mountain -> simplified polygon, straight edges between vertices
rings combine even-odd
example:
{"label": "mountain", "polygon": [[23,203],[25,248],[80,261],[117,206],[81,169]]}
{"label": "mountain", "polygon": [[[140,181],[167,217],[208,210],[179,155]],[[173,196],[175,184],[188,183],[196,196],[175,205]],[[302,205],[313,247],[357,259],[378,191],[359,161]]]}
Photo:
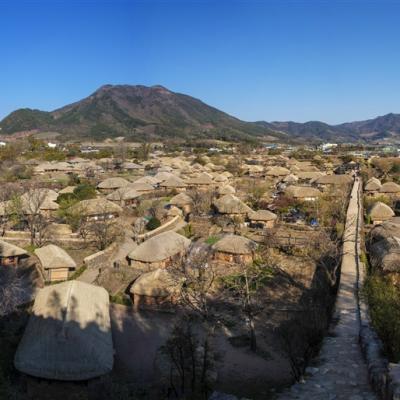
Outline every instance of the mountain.
{"label": "mountain", "polygon": [[259,138],[272,140],[305,142],[314,141],[329,141],[342,142],[361,141],[370,142],[383,140],[400,141],[400,114],[389,114],[369,120],[346,123],[338,125],[331,125],[318,121],[299,123],[290,121],[286,122],[245,122],[206,104],[199,100],[187,95],[173,92],[162,86],[104,85],[87,98],[50,112],[28,109],[16,110],[0,121],[0,134],[5,135],[35,132],[60,132],[64,139],[89,139],[102,140],[109,137],[125,136],[127,140],[154,140],[166,138],[189,139],[200,138],[210,138],[230,140],[238,140]]}
{"label": "mountain", "polygon": [[284,134],[274,132],[258,124],[242,121],[206,104],[199,100],[183,94],[175,93],[161,86],[104,85],[88,97],[82,100],[51,112],[44,112],[36,110],[23,109],[15,111],[1,121],[0,126],[2,134],[12,134],[16,132],[31,130],[62,132],[64,137],[77,138],[89,138],[104,139],[108,137],[124,136],[128,139],[135,140],[166,137],[171,138],[192,138],[245,139],[270,135],[276,138],[282,138]]}

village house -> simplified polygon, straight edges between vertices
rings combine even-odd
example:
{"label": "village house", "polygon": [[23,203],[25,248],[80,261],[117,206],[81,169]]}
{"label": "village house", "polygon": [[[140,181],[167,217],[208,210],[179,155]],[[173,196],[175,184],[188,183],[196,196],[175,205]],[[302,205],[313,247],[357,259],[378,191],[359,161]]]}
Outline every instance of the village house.
{"label": "village house", "polygon": [[367,215],[370,219],[373,224],[375,225],[380,224],[392,218],[395,214],[394,212],[389,206],[384,203],[380,202],[375,202],[367,211]]}
{"label": "village house", "polygon": [[152,237],[141,244],[128,254],[128,261],[130,266],[147,271],[150,271],[159,268],[166,268],[174,263],[179,261],[186,252],[190,245],[191,241],[185,237],[173,231],[167,231]]}
{"label": "village house", "polygon": [[109,193],[118,189],[122,187],[124,187],[130,184],[130,182],[123,178],[119,177],[111,177],[113,178],[108,178],[104,180],[97,185],[97,189],[103,193]]}
{"label": "village house", "polygon": [[28,256],[27,251],[19,247],[1,240],[0,241],[0,266],[12,266],[17,267],[21,259]]}
{"label": "village house", "polygon": [[244,237],[236,235],[230,234],[225,236],[216,242],[213,246],[214,256],[214,260],[218,262],[231,263],[235,263],[239,264],[244,263],[251,263],[254,258],[254,252],[256,249],[256,243]]}
{"label": "village house", "polygon": [[119,217],[123,213],[123,209],[118,205],[104,198],[95,198],[81,201],[71,207],[71,211],[75,212],[80,214],[88,220],[107,220]]}
{"label": "village house", "polygon": [[77,266],[75,262],[72,258],[66,251],[59,247],[53,244],[50,244],[40,248],[37,248],[34,252],[39,259],[44,278],[48,282],[60,281],[67,280],[71,274],[75,271]]}
{"label": "village house", "polygon": [[228,184],[224,184],[226,185],[220,186],[217,188],[217,192],[218,196],[223,196],[229,194],[235,194],[236,192],[235,188]]}
{"label": "village house", "polygon": [[181,192],[186,190],[186,183],[180,178],[176,176],[172,176],[167,179],[159,184],[159,187],[164,190],[174,190],[178,192]]}
{"label": "village house", "polygon": [[85,381],[111,372],[113,365],[113,346],[109,310],[109,294],[104,288],[73,280],[45,287],[39,291],[35,299],[31,316],[16,352],[14,360],[15,368],[21,372],[34,377],[60,381]]}
{"label": "village house", "polygon": [[394,182],[387,182],[383,184],[379,190],[379,192],[381,195],[385,195],[393,199],[396,199],[400,197],[400,185],[399,185]]}
{"label": "village house", "polygon": [[144,308],[153,308],[166,307],[176,303],[176,300],[179,293],[180,282],[166,269],[159,268],[157,269],[143,274],[138,277],[131,286],[130,293],[132,301],[136,310]]}
{"label": "village house", "polygon": [[215,185],[215,183],[210,175],[206,173],[202,173],[196,177],[191,178],[186,181],[188,188],[193,189],[204,189],[202,190],[208,189],[214,185]]}
{"label": "village house", "polygon": [[312,187],[304,186],[290,186],[286,188],[285,193],[291,197],[292,197],[297,200],[304,201],[315,201],[320,197],[322,193],[317,189]]}
{"label": "village house", "polygon": [[315,180],[315,183],[317,187],[323,189],[321,190],[326,190],[329,188],[345,187],[351,184],[352,184],[353,180],[352,176],[345,174],[339,175],[334,174],[330,175],[325,175]]}
{"label": "village house", "polygon": [[106,196],[106,200],[112,201],[118,204],[123,207],[126,206],[136,207],[138,205],[139,199],[141,195],[137,190],[129,186],[127,186],[118,189],[111,193]]}
{"label": "village house", "polygon": [[191,213],[192,209],[193,201],[191,197],[185,193],[179,193],[170,199],[169,204],[170,204],[177,207],[182,210],[185,216]]}
{"label": "village house", "polygon": [[268,210],[257,210],[259,211],[255,211],[248,214],[248,218],[250,221],[250,227],[252,228],[265,229],[273,228],[275,225],[277,219],[277,215]]}
{"label": "village house", "polygon": [[373,177],[367,181],[364,187],[364,191],[367,196],[373,196],[378,195],[382,186],[380,180],[374,177]]}
{"label": "village house", "polygon": [[254,211],[241,200],[233,194],[228,194],[218,199],[214,202],[214,206],[219,214],[228,216],[231,218],[238,218],[245,219],[249,213]]}

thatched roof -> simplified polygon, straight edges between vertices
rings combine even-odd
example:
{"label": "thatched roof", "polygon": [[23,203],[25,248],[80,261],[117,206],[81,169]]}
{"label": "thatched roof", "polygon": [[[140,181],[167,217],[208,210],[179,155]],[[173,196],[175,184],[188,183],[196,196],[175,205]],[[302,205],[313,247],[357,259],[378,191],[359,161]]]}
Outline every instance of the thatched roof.
{"label": "thatched roof", "polygon": [[21,196],[21,204],[23,213],[28,215],[35,214],[40,210],[48,210],[53,211],[58,209],[59,205],[55,202],[58,197],[58,193],[52,190],[44,188],[36,188],[28,191]]}
{"label": "thatched roof", "polygon": [[37,248],[34,252],[37,257],[38,257],[41,264],[44,269],[54,269],[63,268],[76,269],[76,263],[68,253],[63,249],[53,244],[50,244],[40,248]]}
{"label": "thatched roof", "polygon": [[385,203],[381,202],[375,202],[369,209],[367,213],[368,213],[372,220],[376,220],[381,221],[389,219],[395,215],[394,211],[387,205]]}
{"label": "thatched roof", "polygon": [[334,175],[325,175],[319,178],[314,181],[318,184],[323,185],[335,185],[339,186],[349,184],[353,182],[353,178],[349,175],[344,174],[340,175],[332,174]]}
{"label": "thatched roof", "polygon": [[307,171],[308,172],[302,171],[296,173],[297,177],[302,180],[315,180],[323,176],[325,175],[321,172]]}
{"label": "thatched roof", "polygon": [[391,236],[378,241],[369,246],[369,252],[371,265],[375,268],[378,268],[385,272],[400,272],[400,238]]}
{"label": "thatched roof", "polygon": [[290,174],[290,172],[287,168],[278,166],[275,166],[270,168],[266,171],[266,175],[268,176],[272,176],[276,177],[285,176]]}
{"label": "thatched roof", "polygon": [[249,219],[253,221],[272,221],[276,219],[277,217],[277,215],[268,210],[258,210],[248,214]]}
{"label": "thatched roof", "polygon": [[130,289],[130,293],[137,295],[156,297],[166,297],[171,295],[175,293],[179,290],[179,280],[175,277],[168,271],[165,269],[156,269],[156,270],[140,275],[133,284]]}
{"label": "thatched roof", "polygon": [[380,180],[374,177],[373,177],[367,181],[364,188],[365,191],[378,191],[380,190],[382,185],[381,184]]}
{"label": "thatched roof", "polygon": [[313,198],[321,196],[321,192],[317,189],[312,187],[306,186],[290,186],[286,188],[285,193],[295,198],[301,198],[299,199],[309,198]]}
{"label": "thatched roof", "polygon": [[382,185],[379,191],[382,193],[396,193],[400,192],[400,185],[397,184],[393,182],[387,182],[383,184]]}
{"label": "thatched roof", "polygon": [[226,182],[228,181],[228,177],[225,175],[221,174],[217,174],[214,178],[214,181],[220,183]]}
{"label": "thatched roof", "polygon": [[139,245],[138,247],[128,254],[128,259],[149,263],[163,261],[179,253],[186,251],[189,246],[191,241],[185,237],[173,231],[167,231],[152,237]]}
{"label": "thatched roof", "polygon": [[222,252],[232,254],[236,254],[241,255],[246,254],[250,254],[254,251],[256,247],[256,243],[244,237],[236,235],[230,234],[225,236],[213,245],[213,249],[218,252]]}
{"label": "thatched roof", "polygon": [[68,186],[62,189],[58,192],[60,194],[73,193],[76,187],[77,186]]}
{"label": "thatched roof", "polygon": [[93,216],[107,214],[120,214],[124,211],[120,206],[104,198],[100,197],[101,198],[90,199],[81,201],[70,208],[74,211],[79,212],[86,216]]}
{"label": "thatched roof", "polygon": [[127,186],[128,187],[123,187],[116,190],[106,196],[106,199],[109,200],[113,201],[130,200],[138,198],[141,194],[134,189],[134,188]]}
{"label": "thatched roof", "polygon": [[159,183],[159,181],[152,176],[145,176],[138,179],[133,182],[135,184],[144,184],[155,185]]}
{"label": "thatched roof", "polygon": [[134,183],[130,183],[129,186],[129,187],[134,189],[138,192],[150,192],[154,190],[154,186],[153,185],[148,183],[140,182],[135,181]]}
{"label": "thatched roof", "polygon": [[221,186],[217,189],[217,193],[220,195],[232,194],[236,193],[236,192],[235,188],[228,184]]}
{"label": "thatched roof", "polygon": [[97,187],[100,189],[115,189],[126,186],[130,183],[126,179],[119,177],[111,177],[113,178],[108,178],[103,181],[99,183]]}
{"label": "thatched roof", "polygon": [[206,173],[203,173],[199,175],[199,176],[191,178],[192,179],[187,180],[187,184],[197,186],[195,185],[201,186],[206,185],[210,185],[214,184],[214,183],[211,177]]}
{"label": "thatched roof", "polygon": [[299,178],[295,175],[294,174],[290,174],[288,175],[283,178],[283,182],[288,183],[293,183],[297,182]]}
{"label": "thatched roof", "polygon": [[27,251],[19,247],[9,243],[2,240],[0,240],[0,257],[13,257],[17,256],[26,255]]}
{"label": "thatched roof", "polygon": [[171,188],[181,188],[186,187],[186,183],[180,178],[176,176],[173,176],[164,181],[165,182],[160,183],[160,187]]}
{"label": "thatched roof", "polygon": [[14,364],[17,370],[30,375],[41,378],[69,381],[87,380],[110,372],[113,367],[113,346],[109,310],[109,295],[105,289],[77,281],[68,281],[59,284],[46,287],[40,290],[35,300],[31,316],[15,355]]}
{"label": "thatched roof", "polygon": [[178,206],[183,206],[192,204],[193,202],[192,198],[185,193],[181,193],[171,198],[169,202],[170,204]]}
{"label": "thatched roof", "polygon": [[241,200],[233,194],[227,194],[222,197],[214,202],[214,205],[220,214],[246,214],[254,211]]}

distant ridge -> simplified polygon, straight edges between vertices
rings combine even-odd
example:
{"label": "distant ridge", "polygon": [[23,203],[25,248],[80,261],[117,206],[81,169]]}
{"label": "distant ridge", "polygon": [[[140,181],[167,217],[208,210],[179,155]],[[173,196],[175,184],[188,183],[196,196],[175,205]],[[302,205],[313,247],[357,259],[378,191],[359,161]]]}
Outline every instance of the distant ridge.
{"label": "distant ridge", "polygon": [[160,85],[148,87],[140,85],[104,85],[89,96],[79,101],[50,112],[46,112],[27,108],[16,110],[0,121],[0,134],[7,135],[36,130],[36,132],[50,131],[62,133],[64,138],[73,139],[89,139],[102,140],[109,137],[125,136],[129,140],[212,138],[226,140],[242,140],[255,138],[285,141],[289,140],[304,141],[314,140],[325,141],[372,141],[388,139],[396,141],[400,134],[400,114],[390,114],[369,120],[335,125],[330,125],[316,120],[304,123],[288,122],[246,122],[225,113],[191,96],[173,92]]}

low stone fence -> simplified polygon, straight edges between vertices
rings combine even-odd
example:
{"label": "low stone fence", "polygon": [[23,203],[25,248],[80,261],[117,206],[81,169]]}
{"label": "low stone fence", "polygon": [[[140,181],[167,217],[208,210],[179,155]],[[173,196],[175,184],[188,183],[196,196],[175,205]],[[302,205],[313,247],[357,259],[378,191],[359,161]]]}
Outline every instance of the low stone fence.
{"label": "low stone fence", "polygon": [[114,252],[117,250],[118,246],[116,242],[114,242],[108,247],[104,250],[98,252],[85,257],[83,261],[85,266],[89,269],[94,268],[102,268],[109,267],[109,265],[110,259]]}
{"label": "low stone fence", "polygon": [[174,226],[183,221],[181,216],[178,215],[173,218],[164,224],[153,230],[140,235],[137,235],[136,240],[139,243],[144,241],[163,232],[170,230],[172,230]]}

